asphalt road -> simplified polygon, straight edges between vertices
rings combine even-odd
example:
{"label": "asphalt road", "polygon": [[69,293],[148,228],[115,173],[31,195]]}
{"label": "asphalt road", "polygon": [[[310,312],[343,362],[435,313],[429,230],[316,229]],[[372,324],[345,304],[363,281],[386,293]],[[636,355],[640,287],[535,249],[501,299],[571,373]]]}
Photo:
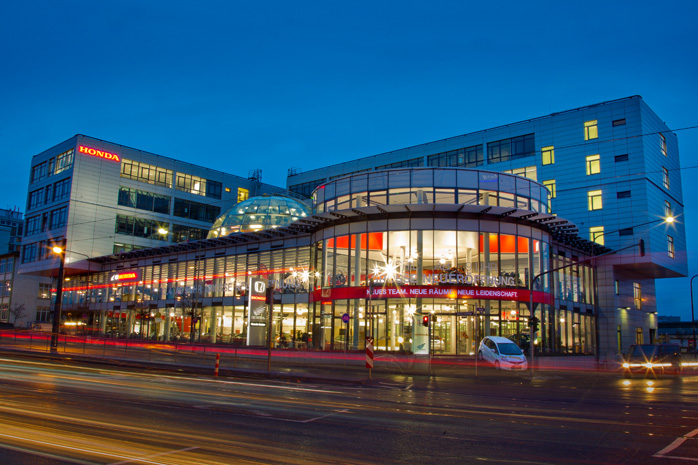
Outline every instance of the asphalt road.
{"label": "asphalt road", "polygon": [[2,354],[0,362],[2,402],[0,406],[0,464],[228,464],[365,463],[620,464],[671,464],[698,460],[698,409],[698,376],[624,380],[612,374],[566,373],[510,373],[481,369],[477,377],[385,376],[379,381],[291,382],[269,379],[212,378],[208,376],[29,357],[19,354]]}

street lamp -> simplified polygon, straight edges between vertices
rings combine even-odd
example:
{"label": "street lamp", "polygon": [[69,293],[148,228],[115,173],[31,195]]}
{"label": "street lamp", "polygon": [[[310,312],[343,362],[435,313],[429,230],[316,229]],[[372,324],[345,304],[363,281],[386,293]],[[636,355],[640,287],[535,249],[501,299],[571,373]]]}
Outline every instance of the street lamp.
{"label": "street lamp", "polygon": [[[57,279],[56,298],[53,315],[52,332],[50,344],[50,353],[57,353],[58,341],[58,335],[59,331],[62,306],[62,295],[64,278],[65,258],[66,252],[70,252],[66,248],[66,239],[62,239],[61,245],[55,245],[52,249],[53,252],[60,257],[58,275]],[[89,259],[89,256],[70,251],[72,253],[85,256]]]}

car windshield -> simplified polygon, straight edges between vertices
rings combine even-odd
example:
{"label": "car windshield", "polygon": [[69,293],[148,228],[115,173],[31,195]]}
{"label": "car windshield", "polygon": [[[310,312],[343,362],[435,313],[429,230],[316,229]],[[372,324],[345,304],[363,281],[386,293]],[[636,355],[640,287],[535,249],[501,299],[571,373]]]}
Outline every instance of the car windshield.
{"label": "car windshield", "polygon": [[515,344],[513,343],[499,343],[498,345],[500,353],[503,355],[521,355],[522,353],[521,349]]}

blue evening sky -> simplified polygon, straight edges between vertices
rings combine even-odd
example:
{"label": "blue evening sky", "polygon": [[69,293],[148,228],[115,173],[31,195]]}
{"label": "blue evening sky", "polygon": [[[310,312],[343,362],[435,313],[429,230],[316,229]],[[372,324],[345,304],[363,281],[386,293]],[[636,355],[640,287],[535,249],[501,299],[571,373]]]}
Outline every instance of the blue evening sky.
{"label": "blue evening sky", "polygon": [[[30,157],[78,133],[245,176],[256,167],[263,170],[263,182],[284,186],[288,167],[309,169],[639,93],[672,129],[698,126],[698,29],[695,24],[697,1],[531,1],[375,1],[371,2],[285,1],[85,1],[23,0],[0,5],[0,154],[5,175],[2,207],[25,209]],[[698,272],[695,252],[698,161],[698,128],[679,131],[691,276]],[[691,316],[688,278],[659,280],[659,315],[679,315],[687,321]]]}

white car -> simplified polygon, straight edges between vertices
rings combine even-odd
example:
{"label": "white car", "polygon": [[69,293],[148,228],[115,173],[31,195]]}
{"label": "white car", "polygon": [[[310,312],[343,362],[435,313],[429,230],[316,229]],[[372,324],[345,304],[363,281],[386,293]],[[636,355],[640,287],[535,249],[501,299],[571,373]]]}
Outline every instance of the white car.
{"label": "white car", "polygon": [[510,369],[523,370],[527,369],[527,360],[521,349],[513,342],[509,339],[503,337],[493,336],[487,336],[481,341],[478,352],[478,359],[489,362],[497,369]]}

